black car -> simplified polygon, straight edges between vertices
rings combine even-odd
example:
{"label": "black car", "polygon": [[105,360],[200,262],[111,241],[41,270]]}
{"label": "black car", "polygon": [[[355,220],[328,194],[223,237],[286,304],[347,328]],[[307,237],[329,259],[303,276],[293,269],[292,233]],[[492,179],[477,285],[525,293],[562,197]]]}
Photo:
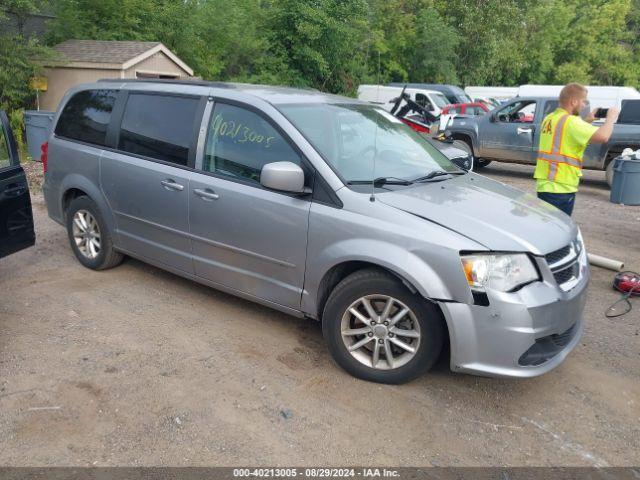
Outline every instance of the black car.
{"label": "black car", "polygon": [[34,245],[35,237],[30,196],[25,173],[20,164],[17,147],[7,116],[4,111],[0,110],[0,258]]}

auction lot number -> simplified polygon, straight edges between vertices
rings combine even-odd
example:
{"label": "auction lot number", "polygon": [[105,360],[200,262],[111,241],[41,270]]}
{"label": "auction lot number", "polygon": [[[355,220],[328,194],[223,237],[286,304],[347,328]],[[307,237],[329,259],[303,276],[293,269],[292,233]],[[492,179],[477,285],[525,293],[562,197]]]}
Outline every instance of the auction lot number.
{"label": "auction lot number", "polygon": [[324,478],[359,477],[363,478],[382,477],[399,477],[398,472],[393,470],[372,468],[357,469],[351,468],[255,468],[233,469],[233,477],[289,477]]}

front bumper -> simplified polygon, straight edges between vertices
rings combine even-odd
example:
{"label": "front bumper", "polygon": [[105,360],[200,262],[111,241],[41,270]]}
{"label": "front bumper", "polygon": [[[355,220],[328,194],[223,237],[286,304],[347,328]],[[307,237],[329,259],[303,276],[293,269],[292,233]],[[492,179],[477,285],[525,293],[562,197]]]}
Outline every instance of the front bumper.
{"label": "front bumper", "polygon": [[558,285],[544,258],[537,259],[542,281],[532,283],[513,293],[487,292],[489,305],[485,306],[448,302],[440,302],[449,329],[451,346],[451,370],[486,376],[511,377],[532,377],[546,373],[560,364],[580,340],[583,329],[583,313],[590,274],[586,253],[583,249],[578,261],[580,272],[579,281],[568,291],[563,291]]}

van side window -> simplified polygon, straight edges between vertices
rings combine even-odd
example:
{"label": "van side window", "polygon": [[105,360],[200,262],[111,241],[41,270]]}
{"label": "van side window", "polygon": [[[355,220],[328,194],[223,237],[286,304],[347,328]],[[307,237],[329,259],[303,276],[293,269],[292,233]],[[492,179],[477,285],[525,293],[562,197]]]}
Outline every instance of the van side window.
{"label": "van side window", "polygon": [[180,165],[187,166],[189,153],[194,134],[193,129],[194,119],[197,114],[199,98],[164,95],[131,93],[128,98],[122,121],[118,144],[118,149],[126,152],[140,155]]}
{"label": "van side window", "polygon": [[259,115],[246,109],[226,104],[217,104],[212,112],[207,134],[207,138],[202,169],[206,171],[259,183],[262,167],[268,163],[284,161],[288,161],[300,165],[301,161],[300,157],[280,134],[274,129],[272,125]]}
{"label": "van side window", "polygon": [[59,136],[101,146],[106,146],[106,135],[116,97],[118,92],[114,90],[85,90],[77,93],[68,101],[63,110],[56,127],[55,134]]}

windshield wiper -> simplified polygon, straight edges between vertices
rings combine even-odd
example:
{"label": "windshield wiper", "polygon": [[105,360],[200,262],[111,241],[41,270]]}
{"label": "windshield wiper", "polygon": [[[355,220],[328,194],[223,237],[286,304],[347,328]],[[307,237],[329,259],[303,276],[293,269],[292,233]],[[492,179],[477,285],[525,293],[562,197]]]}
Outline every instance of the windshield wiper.
{"label": "windshield wiper", "polygon": [[423,182],[428,181],[437,177],[453,175],[462,175],[467,172],[461,171],[448,172],[440,170],[435,170],[424,176],[414,179],[413,182]]}
{"label": "windshield wiper", "polygon": [[346,182],[349,185],[358,185],[369,184],[373,183],[373,187],[379,187],[385,185],[399,185],[408,186],[414,183],[411,181],[395,177],[378,177],[372,181],[370,180],[355,180]]}

